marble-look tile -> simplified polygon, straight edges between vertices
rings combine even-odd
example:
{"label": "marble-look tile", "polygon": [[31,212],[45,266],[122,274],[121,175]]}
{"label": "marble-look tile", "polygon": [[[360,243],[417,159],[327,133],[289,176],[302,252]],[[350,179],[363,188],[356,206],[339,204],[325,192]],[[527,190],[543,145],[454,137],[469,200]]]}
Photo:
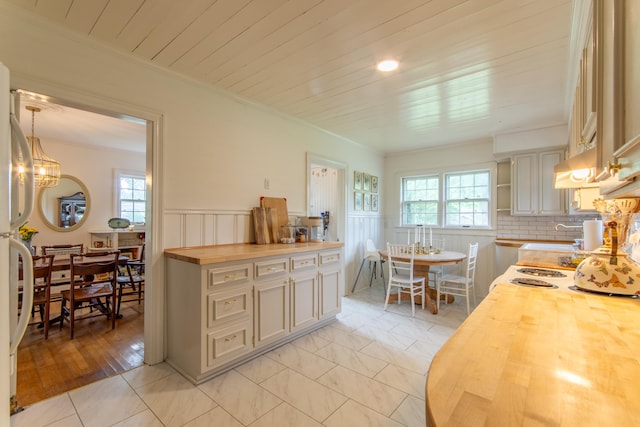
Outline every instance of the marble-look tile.
{"label": "marble-look tile", "polygon": [[312,353],[314,353],[321,348],[329,344],[331,341],[324,339],[313,333],[309,333],[291,342],[294,345]]}
{"label": "marble-look tile", "polygon": [[114,424],[147,409],[146,405],[123,378],[117,375],[68,392],[78,415],[85,426],[106,426]]}
{"label": "marble-look tile", "polygon": [[303,412],[319,422],[324,420],[347,400],[345,396],[330,389],[290,369],[286,369],[268,379],[261,384],[261,386],[273,393],[292,406]]}
{"label": "marble-look tile", "polygon": [[368,377],[340,366],[338,366],[318,379],[318,382],[370,408],[387,416],[391,415],[405,398],[407,394]]}
{"label": "marble-look tile", "polygon": [[375,427],[402,427],[403,425],[387,417],[352,400],[349,400],[329,417],[322,425],[329,427],[360,426]]}
{"label": "marble-look tile", "polygon": [[154,413],[162,422],[166,426],[180,426],[189,421],[203,414],[217,406],[215,402],[199,389],[179,374],[176,373],[135,389],[136,391]]}
{"label": "marble-look tile", "polygon": [[430,340],[429,336],[435,334],[431,331],[434,325],[427,323],[423,321],[417,321],[413,324],[408,322],[400,324],[389,331],[392,333],[402,335],[415,340]]}
{"label": "marble-look tile", "polygon": [[220,405],[225,411],[245,425],[249,424],[280,404],[281,400],[277,397],[251,381],[237,372],[232,370],[199,385],[200,389]]}
{"label": "marble-look tile", "polygon": [[368,355],[360,351],[353,350],[335,343],[331,343],[316,352],[317,355],[322,357],[342,366],[350,369],[372,378],[386,366],[387,362]]}
{"label": "marble-look tile", "polygon": [[26,407],[23,411],[11,416],[10,421],[12,427],[34,427],[47,426],[57,421],[73,416],[77,418],[75,409],[69,395],[67,393],[48,399]]}
{"label": "marble-look tile", "polygon": [[121,375],[134,389],[166,377],[177,372],[167,363],[160,363],[155,365],[144,365],[126,372]]}
{"label": "marble-look tile", "polygon": [[390,364],[374,377],[374,379],[416,397],[424,400],[425,396],[425,390],[426,376],[414,372],[394,365]]}
{"label": "marble-look tile", "polygon": [[416,341],[415,339],[404,335],[400,335],[392,332],[380,330],[372,326],[363,326],[356,331],[351,335],[359,335],[367,338],[373,341],[379,341],[403,350],[407,348]]}
{"label": "marble-look tile", "polygon": [[403,367],[419,374],[424,375],[427,373],[432,357],[431,353],[427,354],[426,355],[417,351],[410,353],[409,351],[401,350],[395,347],[376,341],[363,348],[360,352],[366,354],[375,358],[380,359],[397,366]]}
{"label": "marble-look tile", "polygon": [[347,332],[352,332],[363,326],[370,325],[375,325],[375,327],[384,330],[388,330],[392,329],[398,325],[398,322],[390,318],[385,318],[383,315],[373,316],[363,313],[355,313],[344,317],[331,324],[331,326],[341,329]]}
{"label": "marble-look tile", "polygon": [[334,328],[329,325],[322,328],[312,333],[314,335],[329,341],[334,342],[352,349],[358,350],[371,343],[374,340],[363,336],[351,334],[337,328]]}
{"label": "marble-look tile", "polygon": [[283,365],[270,358],[263,355],[257,358],[243,364],[235,368],[235,370],[252,381],[258,384],[275,374],[287,368]]}
{"label": "marble-look tile", "polygon": [[402,403],[396,411],[392,414],[391,418],[408,427],[424,427],[426,424],[426,412],[424,399],[419,399],[413,396],[409,395]]}
{"label": "marble-look tile", "polygon": [[312,379],[317,378],[334,367],[334,363],[298,347],[291,344],[287,344],[277,348],[266,354],[267,357]]}
{"label": "marble-look tile", "polygon": [[75,414],[50,424],[47,424],[47,427],[83,427],[83,424],[77,414]]}
{"label": "marble-look tile", "polygon": [[417,340],[413,344],[406,349],[405,353],[408,355],[418,355],[422,356],[431,361],[435,355],[439,350],[441,348],[441,344],[439,344],[432,342],[427,343],[423,341]]}
{"label": "marble-look tile", "polygon": [[218,406],[218,407],[185,424],[184,427],[208,427],[212,426],[219,427],[244,427],[241,423],[224,410],[222,407]]}
{"label": "marble-look tile", "polygon": [[311,418],[288,404],[283,402],[282,404],[270,411],[252,424],[248,427],[318,427],[322,427],[322,425]]}
{"label": "marble-look tile", "polygon": [[423,350],[429,348],[436,350],[432,353],[435,355],[440,349],[449,339],[452,335],[444,335],[436,330],[436,331],[429,332],[429,334],[422,337],[416,340],[407,350],[411,349],[412,346],[416,346],[416,349],[422,343],[426,344],[428,347],[423,346],[419,347]]}
{"label": "marble-look tile", "polygon": [[145,410],[121,422],[115,424],[111,427],[164,427],[163,423],[155,416],[151,410]]}

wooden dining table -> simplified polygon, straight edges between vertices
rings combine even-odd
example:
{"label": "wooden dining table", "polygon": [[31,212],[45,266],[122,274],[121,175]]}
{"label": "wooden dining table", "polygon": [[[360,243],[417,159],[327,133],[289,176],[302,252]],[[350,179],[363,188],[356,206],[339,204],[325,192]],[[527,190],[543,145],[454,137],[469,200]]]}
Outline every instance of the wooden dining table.
{"label": "wooden dining table", "polygon": [[[425,288],[425,304],[432,314],[438,314],[438,308],[436,303],[437,297],[437,290],[428,286],[428,276],[431,265],[452,265],[461,263],[468,256],[464,253],[452,251],[443,251],[436,254],[414,254],[414,275],[425,277],[426,284]],[[383,259],[388,260],[388,254],[386,250],[382,250],[378,252]],[[389,301],[397,301],[397,294],[390,294]],[[415,297],[415,304],[422,304],[422,300],[419,295]],[[410,295],[402,293],[401,300],[410,299]],[[409,261],[411,257],[409,253],[407,256],[399,258]],[[448,295],[448,302],[453,302],[453,297]]]}

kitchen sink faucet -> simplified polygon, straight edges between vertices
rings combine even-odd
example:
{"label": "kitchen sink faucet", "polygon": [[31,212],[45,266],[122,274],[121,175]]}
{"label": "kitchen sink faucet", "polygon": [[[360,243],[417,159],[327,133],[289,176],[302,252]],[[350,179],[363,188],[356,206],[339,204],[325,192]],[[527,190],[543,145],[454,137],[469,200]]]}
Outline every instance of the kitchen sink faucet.
{"label": "kitchen sink faucet", "polygon": [[556,224],[554,228],[555,232],[559,231],[558,230],[558,227],[562,227],[568,229],[572,229],[583,228],[583,226],[581,225],[575,225],[575,226],[560,224]]}

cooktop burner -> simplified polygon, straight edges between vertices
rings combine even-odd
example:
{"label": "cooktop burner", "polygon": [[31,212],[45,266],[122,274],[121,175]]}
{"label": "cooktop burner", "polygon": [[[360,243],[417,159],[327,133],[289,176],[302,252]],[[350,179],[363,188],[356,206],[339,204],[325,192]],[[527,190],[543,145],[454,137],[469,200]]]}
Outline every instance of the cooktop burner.
{"label": "cooktop burner", "polygon": [[517,272],[534,276],[545,277],[567,277],[567,275],[559,271],[545,269],[539,268],[534,268],[524,267],[526,268],[521,268],[517,270]]}
{"label": "cooktop burner", "polygon": [[559,288],[554,284],[537,279],[530,278],[526,277],[516,277],[509,280],[509,284],[510,283],[523,286],[542,287],[547,288]]}

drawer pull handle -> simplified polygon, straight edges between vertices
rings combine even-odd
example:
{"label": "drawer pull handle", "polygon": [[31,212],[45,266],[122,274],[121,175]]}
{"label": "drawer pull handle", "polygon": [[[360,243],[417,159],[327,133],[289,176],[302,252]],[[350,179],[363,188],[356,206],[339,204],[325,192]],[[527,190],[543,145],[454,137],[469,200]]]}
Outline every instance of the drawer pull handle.
{"label": "drawer pull handle", "polygon": [[225,300],[225,305],[233,304],[238,300],[236,299],[232,299],[234,300],[226,301]]}
{"label": "drawer pull handle", "polygon": [[228,342],[233,340],[238,337],[236,336],[238,335],[232,335],[234,336],[225,338],[225,342]]}
{"label": "drawer pull handle", "polygon": [[229,280],[233,280],[235,279],[235,275],[225,275],[224,279],[225,281]]}
{"label": "drawer pull handle", "polygon": [[269,267],[268,266],[267,271],[273,271],[277,269],[274,267]]}

